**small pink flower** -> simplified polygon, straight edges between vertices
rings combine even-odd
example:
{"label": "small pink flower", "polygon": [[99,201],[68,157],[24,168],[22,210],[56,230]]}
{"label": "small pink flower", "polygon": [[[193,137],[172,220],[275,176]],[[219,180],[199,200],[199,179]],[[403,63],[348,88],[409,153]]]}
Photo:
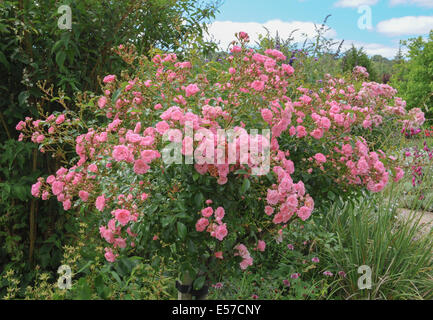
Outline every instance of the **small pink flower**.
{"label": "small pink flower", "polygon": [[127,146],[122,145],[118,145],[113,147],[112,157],[117,161],[131,161],[133,157]]}
{"label": "small pink flower", "polygon": [[245,258],[244,258],[242,262],[240,264],[240,268],[243,270],[245,270],[247,267],[252,265],[253,263],[253,258],[249,256]]}
{"label": "small pink flower", "polygon": [[55,181],[54,183],[53,181],[52,187],[52,191],[54,195],[58,195],[63,191],[64,183],[60,181]]}
{"label": "small pink flower", "polygon": [[79,196],[83,202],[86,202],[88,200],[89,194],[87,191],[82,190],[80,191],[79,192]]}
{"label": "small pink flower", "polygon": [[67,200],[63,201],[63,206],[64,210],[69,210],[71,207],[71,202],[68,198]]}
{"label": "small pink flower", "polygon": [[305,206],[304,206],[299,209],[297,214],[302,221],[304,221],[308,219],[310,217],[311,213],[311,209]]}
{"label": "small pink flower", "polygon": [[195,226],[196,227],[196,231],[201,232],[203,232],[209,224],[209,222],[206,218],[202,218],[198,220]]}
{"label": "small pink flower", "polygon": [[294,73],[294,69],[291,65],[287,64],[282,64],[282,67],[285,72],[289,75],[293,74]]}
{"label": "small pink flower", "polygon": [[223,259],[223,252],[221,251],[216,252],[214,253],[215,257],[219,259]]}
{"label": "small pink flower", "polygon": [[88,167],[88,171],[95,173],[99,172],[98,171],[98,168],[96,164],[90,164]]}
{"label": "small pink flower", "polygon": [[326,162],[326,158],[322,153],[318,153],[314,155],[314,158],[319,164],[324,163]]}
{"label": "small pink flower", "polygon": [[38,197],[40,192],[40,188],[42,184],[42,183],[38,181],[37,183],[33,184],[31,189],[31,193],[34,197]]}
{"label": "small pink flower", "polygon": [[266,248],[266,244],[265,241],[259,240],[258,243],[257,249],[262,252],[264,252]]}
{"label": "small pink flower", "polygon": [[103,82],[105,83],[109,83],[115,81],[116,77],[115,75],[108,75],[104,77]]}
{"label": "small pink flower", "polygon": [[111,263],[115,262],[116,259],[118,255],[113,254],[112,250],[108,248],[105,248],[105,252],[106,252],[104,255],[107,261],[111,262]]}
{"label": "small pink flower", "polygon": [[98,100],[98,104],[99,108],[102,108],[100,109],[104,108],[107,103],[107,98],[104,96],[100,97]]}
{"label": "small pink flower", "polygon": [[206,207],[208,208],[203,209],[201,212],[204,217],[208,218],[208,217],[212,216],[213,212],[213,209],[210,207]]}
{"label": "small pink flower", "polygon": [[20,131],[25,128],[26,124],[26,122],[22,121],[20,121],[16,126],[16,130]]}
{"label": "small pink flower", "polygon": [[158,122],[155,127],[158,133],[162,135],[163,134],[168,130],[170,129],[170,127],[167,122],[163,121],[159,122]]}
{"label": "small pink flower", "polygon": [[223,283],[219,282],[217,283],[212,285],[212,287],[216,288],[214,289],[219,289],[223,288]]}
{"label": "small pink flower", "polygon": [[276,205],[278,202],[280,197],[278,191],[274,190],[272,190],[268,189],[267,198],[267,203],[270,205]]}
{"label": "small pink flower", "polygon": [[251,88],[252,88],[256,90],[257,91],[263,91],[265,87],[265,83],[266,82],[257,80],[253,82],[252,81]]}
{"label": "small pink flower", "polygon": [[134,172],[137,174],[145,174],[150,168],[148,164],[143,160],[141,159],[139,159],[135,161],[134,166]]}
{"label": "small pink flower", "polygon": [[215,211],[215,216],[217,221],[222,221],[222,219],[223,219],[225,215],[225,211],[223,207],[218,207]]}
{"label": "small pink flower", "polygon": [[42,200],[48,200],[49,196],[49,192],[47,191],[43,191],[42,196]]}
{"label": "small pink flower", "polygon": [[311,261],[314,263],[319,263],[320,261],[318,257],[313,257]]}
{"label": "small pink flower", "polygon": [[43,135],[38,135],[36,139],[37,144],[38,143],[42,143],[45,138],[45,136]]}
{"label": "small pink flower", "polygon": [[105,200],[106,200],[104,196],[105,195],[100,195],[102,196],[98,196],[95,203],[96,208],[100,211],[104,211],[103,210],[105,206]]}
{"label": "small pink flower", "polygon": [[262,109],[261,112],[262,118],[269,124],[271,124],[273,118],[273,114],[271,110],[267,109]]}
{"label": "small pink flower", "polygon": [[194,95],[200,91],[199,86],[198,88],[197,84],[189,84],[185,89],[186,93],[186,97],[189,97]]}
{"label": "small pink flower", "polygon": [[117,209],[112,212],[116,219],[121,225],[125,226],[131,219],[131,214],[129,210],[123,209]]}
{"label": "small pink flower", "polygon": [[273,208],[270,206],[266,206],[265,208],[265,212],[268,216],[272,215],[273,211],[274,213],[274,208]]}
{"label": "small pink flower", "polygon": [[66,115],[62,114],[58,116],[55,122],[57,123],[55,124],[59,124],[58,125],[64,122],[65,120],[65,116]]}
{"label": "small pink flower", "polygon": [[305,127],[301,126],[297,126],[296,129],[297,133],[297,137],[300,138],[305,137],[307,135],[307,131],[306,131]]}
{"label": "small pink flower", "polygon": [[216,238],[221,241],[226,237],[228,233],[226,224],[224,222],[224,224],[217,226],[215,230],[215,238]]}

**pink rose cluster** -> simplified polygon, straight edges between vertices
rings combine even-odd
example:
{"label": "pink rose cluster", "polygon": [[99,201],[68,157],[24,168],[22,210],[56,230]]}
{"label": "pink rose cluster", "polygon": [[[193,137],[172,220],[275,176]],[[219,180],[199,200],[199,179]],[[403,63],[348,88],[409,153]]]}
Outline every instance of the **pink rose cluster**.
{"label": "pink rose cluster", "polygon": [[[32,142],[38,144],[46,143],[48,142],[47,138],[58,132],[62,124],[66,124],[70,125],[71,121],[67,119],[65,114],[61,114],[57,115],[51,114],[44,120],[34,120],[30,117],[26,117],[24,121],[20,121],[16,126],[16,130],[21,131],[18,141],[22,141],[26,135],[30,137]],[[44,152],[44,148],[42,148],[40,152]]]}
{"label": "pink rose cluster", "polygon": [[273,171],[277,178],[278,183],[273,185],[267,191],[267,195],[266,199],[267,203],[265,210],[266,215],[270,216],[276,212],[273,218],[273,222],[276,224],[286,223],[295,215],[304,221],[309,218],[314,207],[314,201],[306,192],[303,182],[294,183],[290,175],[294,172],[294,166],[293,161],[286,159],[285,154],[280,150],[274,160],[279,162],[282,166],[274,166]]}
{"label": "pink rose cluster", "polygon": [[250,254],[247,248],[244,244],[239,244],[234,248],[237,252],[234,253],[234,256],[239,256],[243,259],[242,260],[240,263],[240,268],[243,270],[247,269],[247,268],[253,264],[253,259]]}
{"label": "pink rose cluster", "polygon": [[[341,145],[341,148],[336,147],[334,148],[336,161],[332,160],[333,164],[340,167],[345,168],[346,173],[341,174],[337,179],[336,183],[341,183],[345,182],[351,185],[365,185],[367,189],[373,192],[377,192],[382,191],[389,181],[390,174],[383,162],[387,161],[393,163],[396,159],[391,156],[388,158],[382,150],[378,150],[378,152],[370,151],[365,140],[361,137],[354,143],[354,147],[350,142],[351,140],[347,138],[346,143]],[[404,176],[404,172],[400,167],[396,166],[394,167],[395,175],[394,180],[398,181]]]}
{"label": "pink rose cluster", "polygon": [[[161,135],[166,135],[169,141],[182,142],[182,154],[195,157],[195,170],[202,175],[208,172],[213,176],[218,178],[218,183],[223,185],[227,183],[229,173],[248,165],[250,169],[256,168],[260,168],[261,164],[265,158],[265,152],[269,146],[269,141],[261,135],[252,136],[243,128],[239,126],[234,127],[233,131],[235,136],[233,141],[229,142],[227,137],[218,135],[218,131],[221,127],[218,120],[226,121],[230,120],[229,113],[222,111],[222,107],[213,107],[207,104],[209,101],[205,99],[201,117],[192,112],[184,110],[177,106],[170,107],[160,115],[161,121],[156,124],[156,131]],[[193,137],[189,136],[182,137],[182,133],[189,129],[193,129],[195,133]],[[252,155],[251,148],[247,148],[252,145],[257,146],[257,155]],[[229,148],[230,145],[234,146],[234,149]],[[246,147],[242,153],[240,149]]]}
{"label": "pink rose cluster", "polygon": [[[201,232],[205,231],[209,232],[211,236],[221,241],[227,236],[228,232],[226,223],[223,223],[222,220],[225,215],[225,211],[223,207],[219,207],[214,211],[212,207],[205,207],[201,212],[202,217],[196,222],[196,231]],[[213,215],[215,219],[210,219]]]}

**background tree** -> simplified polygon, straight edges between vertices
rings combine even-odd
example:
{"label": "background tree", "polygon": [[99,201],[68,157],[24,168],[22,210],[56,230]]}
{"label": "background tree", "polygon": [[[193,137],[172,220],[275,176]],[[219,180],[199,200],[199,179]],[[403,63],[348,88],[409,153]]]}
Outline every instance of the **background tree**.
{"label": "background tree", "polygon": [[402,42],[408,49],[407,60],[401,59],[396,66],[396,76],[391,83],[395,88],[399,90],[399,94],[406,100],[409,108],[419,107],[426,113],[426,117],[431,121],[433,117],[433,29],[425,40],[421,37],[415,38]]}
{"label": "background tree", "polygon": [[362,48],[357,49],[356,47],[352,45],[352,48],[346,51],[343,56],[342,61],[343,59],[342,67],[344,72],[351,72],[355,66],[362,66],[366,68],[370,75],[369,79],[372,81],[377,81],[377,74],[368,56]]}

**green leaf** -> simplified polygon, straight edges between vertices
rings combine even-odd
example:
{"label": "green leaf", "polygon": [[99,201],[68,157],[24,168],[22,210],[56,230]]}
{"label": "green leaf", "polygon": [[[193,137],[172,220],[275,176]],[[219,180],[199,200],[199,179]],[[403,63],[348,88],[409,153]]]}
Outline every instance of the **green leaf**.
{"label": "green leaf", "polygon": [[91,298],[92,292],[90,288],[87,283],[85,278],[81,278],[78,282],[77,289],[77,295],[75,299],[78,300],[88,300]]}
{"label": "green leaf", "polygon": [[246,178],[243,182],[240,190],[240,193],[243,194],[250,188],[250,180]]}
{"label": "green leaf", "polygon": [[20,106],[25,106],[25,104],[27,100],[30,95],[31,94],[27,91],[22,91],[18,96],[18,101]]}
{"label": "green leaf", "polygon": [[122,89],[120,88],[118,88],[113,94],[112,99],[112,103],[115,103],[118,98],[120,94]]}
{"label": "green leaf", "polygon": [[8,70],[10,69],[10,65],[2,51],[0,51],[0,63],[2,63]]}
{"label": "green leaf", "polygon": [[63,51],[59,51],[56,55],[56,62],[59,67],[61,70],[64,69],[64,62],[66,58],[66,53]]}
{"label": "green leaf", "polygon": [[62,45],[63,40],[61,39],[57,41],[54,45],[51,50],[51,54],[54,54],[52,53],[57,52],[60,47],[61,43]]}
{"label": "green leaf", "polygon": [[101,274],[100,274],[95,278],[94,283],[94,284],[96,291],[101,298],[103,299],[107,299],[109,294],[109,290],[107,286],[105,284],[103,278]]}
{"label": "green leaf", "polygon": [[177,222],[177,226],[178,234],[181,240],[183,240],[186,236],[187,232],[187,228],[186,227],[183,223],[179,222]]}
{"label": "green leaf", "polygon": [[327,193],[329,199],[333,201],[336,199],[336,196],[334,192],[330,191],[328,191],[328,195]]}
{"label": "green leaf", "polygon": [[117,282],[118,282],[121,286],[122,282],[119,276],[115,271],[111,271],[112,276],[114,277]]}
{"label": "green leaf", "polygon": [[199,179],[200,175],[198,172],[194,172],[192,176],[194,181],[197,181]]}
{"label": "green leaf", "polygon": [[202,276],[198,278],[193,282],[193,286],[194,290],[200,290],[203,286],[205,281],[205,277],[203,276]]}
{"label": "green leaf", "polygon": [[195,195],[194,200],[196,207],[200,207],[199,208],[203,205],[204,197],[202,193],[200,192]]}

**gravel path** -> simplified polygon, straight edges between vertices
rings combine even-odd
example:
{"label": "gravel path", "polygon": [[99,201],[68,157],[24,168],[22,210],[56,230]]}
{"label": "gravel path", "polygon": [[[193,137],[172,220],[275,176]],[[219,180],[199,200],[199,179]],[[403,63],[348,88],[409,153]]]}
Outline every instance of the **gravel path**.
{"label": "gravel path", "polygon": [[[415,220],[419,217],[420,217],[419,224],[421,228],[421,232],[424,234],[428,233],[433,227],[433,212],[429,212],[417,211],[419,212],[415,212],[416,218],[413,220]],[[397,208],[397,213],[401,218],[408,219],[413,218],[414,211],[406,209],[400,208],[398,210]]]}

